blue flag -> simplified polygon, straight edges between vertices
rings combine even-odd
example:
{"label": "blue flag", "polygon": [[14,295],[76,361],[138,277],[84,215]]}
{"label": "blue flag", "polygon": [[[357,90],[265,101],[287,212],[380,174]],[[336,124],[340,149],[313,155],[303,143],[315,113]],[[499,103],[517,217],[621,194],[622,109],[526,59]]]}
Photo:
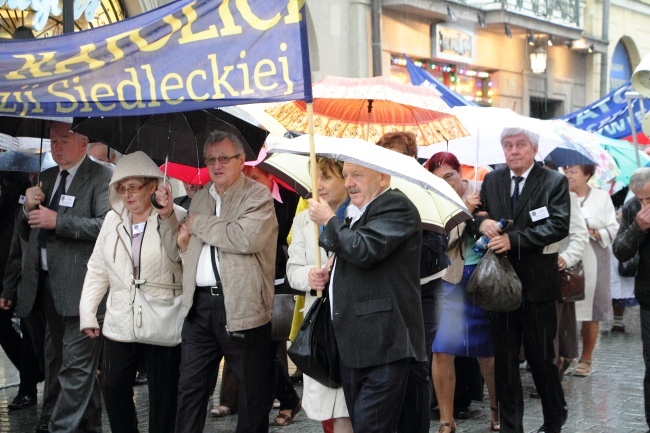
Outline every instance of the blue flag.
{"label": "blue flag", "polygon": [[404,54],[405,59],[407,64],[407,68],[411,78],[411,83],[414,85],[418,85],[427,86],[436,90],[444,102],[451,107],[460,106],[474,106],[478,105],[471,101],[467,100],[462,96],[448,88],[442,83],[427,72],[413,63],[411,59]]}
{"label": "blue flag", "polygon": [[[624,94],[629,91],[634,91],[630,81],[629,81],[622,86],[612,91],[604,97],[589,105],[577,111],[561,118],[580,129],[592,132],[598,132],[607,137],[617,139],[627,138],[631,136],[632,132],[627,102]],[[643,117],[641,106],[642,102],[646,113],[650,108],[650,102],[646,99],[633,99],[633,113],[635,120],[635,126],[637,133],[642,133],[641,124]]]}
{"label": "blue flag", "polygon": [[11,40],[0,44],[0,115],[85,117],[154,114],[183,111],[239,104],[303,99],[311,103],[311,82],[305,22],[304,0],[251,0],[247,1],[199,0],[178,0],[163,7],[118,23],[62,36],[35,40]]}

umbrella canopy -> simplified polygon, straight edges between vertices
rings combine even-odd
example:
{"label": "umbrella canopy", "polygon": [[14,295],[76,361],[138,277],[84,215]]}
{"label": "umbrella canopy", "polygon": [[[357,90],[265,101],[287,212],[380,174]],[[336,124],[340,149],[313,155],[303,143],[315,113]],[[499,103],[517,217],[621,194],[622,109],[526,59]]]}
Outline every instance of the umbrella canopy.
{"label": "umbrella canopy", "polygon": [[[419,144],[424,145],[466,136],[467,131],[433,89],[395,82],[383,77],[377,77],[361,79],[328,76],[313,86],[314,132],[318,135],[351,138],[360,138],[376,142],[387,132],[408,131],[414,133]],[[265,110],[290,131],[307,132],[308,120],[305,101],[293,101],[286,103],[279,103]]]}
{"label": "umbrella canopy", "polygon": [[215,130],[228,131],[237,135],[244,145],[247,160],[255,160],[268,132],[239,119],[239,128],[221,118],[228,116],[230,121],[233,116],[218,110],[197,110],[197,111],[139,116],[133,116],[98,118],[75,118],[72,129],[77,132],[103,143],[125,154],[141,150],[148,154],[153,160],[161,162],[166,160],[194,167],[201,167],[205,165],[203,161],[203,146],[210,133]]}
{"label": "umbrella canopy", "polygon": [[167,174],[167,176],[181,181],[187,183],[195,185],[204,185],[210,181],[209,170],[205,167],[201,168],[189,166],[172,162],[169,162],[160,166],[162,172]]}
{"label": "umbrella canopy", "polygon": [[[509,109],[489,107],[460,106],[452,108],[452,111],[468,129],[470,136],[452,140],[447,143],[439,143],[429,146],[419,148],[418,156],[427,159],[437,152],[444,151],[453,153],[462,164],[484,166],[505,163],[505,157],[500,142],[500,136],[504,128],[514,127],[523,129],[539,134],[539,145],[537,159],[542,160],[557,147],[565,149],[563,156],[575,155],[590,161],[593,165],[597,164],[586,150],[577,147],[565,140],[544,121],[520,115]],[[564,165],[568,161],[563,160],[557,164]]]}
{"label": "umbrella canopy", "polygon": [[0,154],[0,172],[19,172],[32,173],[41,171],[55,166],[56,164],[53,159],[50,152],[43,153],[43,158],[42,167],[40,161],[41,155],[34,153],[26,153],[15,151],[7,151]]}
{"label": "umbrella canopy", "polygon": [[72,123],[73,118],[40,118],[30,117],[0,116],[0,149],[13,150],[24,152],[35,153],[45,152],[50,150],[50,142],[49,137],[51,122],[58,121],[66,123]]}
{"label": "umbrella canopy", "polygon": [[632,174],[638,167],[637,158],[637,152],[640,160],[641,168],[650,163],[650,157],[644,151],[635,148],[634,144],[625,140],[619,140],[610,138],[597,134],[600,144],[615,160],[620,172],[616,179],[618,181],[625,185],[628,185]]}
{"label": "umbrella canopy", "polygon": [[274,103],[256,103],[255,104],[237,105],[218,108],[255,126],[261,127],[274,135],[283,136],[288,130],[273,117],[264,110],[274,105]]}
{"label": "umbrella canopy", "polygon": [[[472,218],[462,200],[447,182],[424,169],[415,159],[358,139],[346,139],[322,136],[315,136],[315,150],[317,155],[361,165],[393,176],[391,186],[399,189],[407,195],[419,210],[424,228],[442,233],[447,233],[458,224]],[[302,192],[311,185],[309,173],[305,174],[307,158],[302,163],[295,159],[288,159],[284,165],[272,156],[266,162],[274,167],[273,174],[285,180],[287,176],[296,180],[296,185],[302,185]],[[267,141],[268,153],[287,153],[301,155],[309,155],[309,137],[305,135],[290,140],[271,136]]]}

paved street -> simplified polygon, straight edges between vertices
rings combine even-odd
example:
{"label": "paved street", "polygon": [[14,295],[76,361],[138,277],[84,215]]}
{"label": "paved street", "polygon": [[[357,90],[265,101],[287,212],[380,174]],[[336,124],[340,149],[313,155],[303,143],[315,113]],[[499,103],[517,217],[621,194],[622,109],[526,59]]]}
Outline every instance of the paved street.
{"label": "paved street", "polygon": [[[570,413],[564,432],[602,432],[639,433],[648,431],[644,418],[642,389],[643,373],[638,309],[626,312],[627,334],[602,333],[596,350],[594,363],[596,371],[591,378],[567,376],[563,383]],[[0,361],[0,432],[34,432],[39,412],[36,407],[16,412],[7,412],[7,405],[17,392],[18,373],[2,352]],[[458,432],[489,432],[489,409],[487,401],[472,403],[474,419],[458,421]],[[529,399],[528,395],[532,386],[530,374],[522,370],[526,398],[525,431],[534,432],[541,424],[541,406],[538,400]],[[269,432],[300,433],[322,433],[320,424],[308,419],[302,411],[290,427],[270,427]],[[218,419],[208,418],[205,432],[235,432],[236,415]],[[147,387],[136,387],[136,399],[140,414],[140,432],[147,432]],[[437,432],[437,421],[432,419],[430,432]],[[105,417],[104,432],[111,432]],[[39,405],[42,397],[42,383],[39,387]],[[273,410],[270,422],[277,411]],[[298,392],[303,392],[300,386]]]}

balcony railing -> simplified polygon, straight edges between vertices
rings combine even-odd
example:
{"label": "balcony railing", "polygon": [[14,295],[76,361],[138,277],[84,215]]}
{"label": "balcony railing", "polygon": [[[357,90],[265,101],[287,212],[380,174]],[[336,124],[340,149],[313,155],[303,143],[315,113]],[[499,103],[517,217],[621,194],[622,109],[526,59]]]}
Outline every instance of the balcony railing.
{"label": "balcony railing", "polygon": [[555,23],[559,23],[579,27],[580,25],[580,0],[460,0],[459,3],[479,8],[485,11],[505,10],[522,14]]}

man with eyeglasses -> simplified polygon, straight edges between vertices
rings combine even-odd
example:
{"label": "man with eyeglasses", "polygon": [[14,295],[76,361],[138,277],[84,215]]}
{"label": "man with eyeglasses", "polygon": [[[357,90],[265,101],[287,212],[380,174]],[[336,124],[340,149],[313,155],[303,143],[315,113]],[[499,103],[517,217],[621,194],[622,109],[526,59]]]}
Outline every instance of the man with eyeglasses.
{"label": "man with eyeglasses", "polygon": [[50,133],[52,157],[58,166],[42,172],[40,184],[26,189],[23,212],[17,217],[16,228],[23,244],[23,270],[21,282],[18,287],[16,312],[19,317],[24,317],[35,341],[44,341],[36,333],[43,329],[43,320],[48,325],[45,334],[45,388],[43,405],[37,433],[56,432],[101,432],[101,400],[96,375],[102,341],[98,338],[92,340],[80,331],[79,304],[88,261],[108,209],[108,187],[112,171],[86,157],[87,138],[71,131],[68,123],[53,122]]}
{"label": "man with eyeglasses", "polygon": [[613,243],[613,253],[622,262],[631,260],[638,254],[638,267],[635,277],[634,294],[640,305],[641,335],[645,368],[644,387],[644,403],[646,424],[650,427],[650,238],[648,234],[650,230],[650,168],[638,168],[632,175],[630,181],[630,189],[634,194],[635,198],[627,201],[623,207],[619,230]]}
{"label": "man with eyeglasses", "polygon": [[176,248],[178,259],[183,261],[183,303],[188,313],[182,331],[182,353],[180,373],[176,433],[203,432],[209,397],[216,380],[217,368],[223,356],[227,359],[239,384],[239,406],[237,432],[267,432],[271,405],[268,355],[271,341],[271,319],[278,224],[275,215],[273,200],[268,188],[242,175],[245,157],[242,141],[234,133],[214,131],[204,145],[205,161],[212,181],[194,195],[186,221],[177,221],[172,209],[173,204],[169,190],[161,186],[156,193],[157,202],[164,206],[159,212],[161,237],[168,249]]}

